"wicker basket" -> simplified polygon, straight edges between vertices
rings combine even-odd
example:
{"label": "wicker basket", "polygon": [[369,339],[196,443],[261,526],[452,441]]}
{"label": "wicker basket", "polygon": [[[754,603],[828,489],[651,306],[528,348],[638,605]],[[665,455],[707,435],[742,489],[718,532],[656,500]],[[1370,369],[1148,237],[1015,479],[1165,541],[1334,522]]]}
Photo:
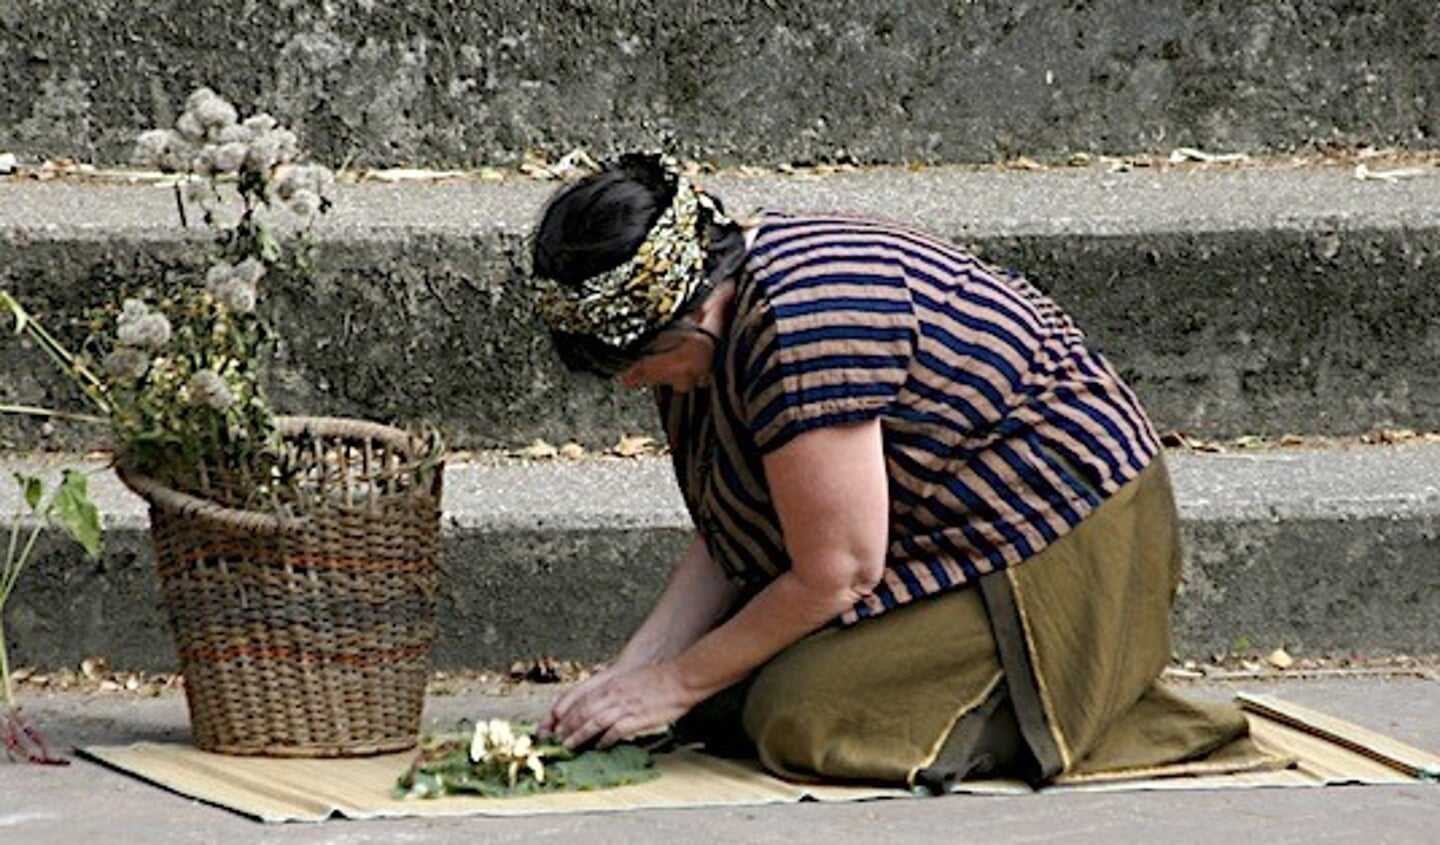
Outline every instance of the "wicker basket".
{"label": "wicker basket", "polygon": [[184,677],[195,746],[224,754],[306,757],[356,756],[409,749],[417,740],[433,639],[443,464],[425,452],[428,444],[397,429],[361,421],[324,418],[280,418],[278,426],[285,445],[279,468],[295,482],[265,507],[242,509],[222,484],[200,484],[207,489],[184,492],[119,467],[123,481],[148,501],[163,601],[171,624]]}

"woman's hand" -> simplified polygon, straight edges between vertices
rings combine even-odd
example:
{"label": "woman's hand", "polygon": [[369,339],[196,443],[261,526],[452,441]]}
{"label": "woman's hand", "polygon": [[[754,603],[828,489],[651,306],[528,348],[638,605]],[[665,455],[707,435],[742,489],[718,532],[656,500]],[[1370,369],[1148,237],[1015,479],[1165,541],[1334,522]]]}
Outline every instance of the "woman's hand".
{"label": "woman's hand", "polygon": [[560,698],[541,725],[541,732],[557,736],[567,748],[575,748],[597,738],[600,747],[608,747],[620,741],[667,726],[688,711],[702,696],[686,688],[671,663],[663,663],[630,669],[606,670],[581,683]]}

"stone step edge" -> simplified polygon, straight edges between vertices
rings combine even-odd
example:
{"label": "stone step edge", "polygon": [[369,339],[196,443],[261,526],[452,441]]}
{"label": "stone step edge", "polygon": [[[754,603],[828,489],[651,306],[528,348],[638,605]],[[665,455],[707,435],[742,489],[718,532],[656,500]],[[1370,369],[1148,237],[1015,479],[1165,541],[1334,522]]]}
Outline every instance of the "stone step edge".
{"label": "stone step edge", "polygon": [[[1252,519],[1344,519],[1440,515],[1440,443],[1426,441],[1413,443],[1206,453],[1171,449],[1166,452],[1182,520],[1204,522]],[[445,532],[528,530],[575,531],[683,528],[690,524],[667,456],[600,458],[571,461],[452,461],[447,465],[443,500]],[[62,465],[80,469],[90,476],[90,489],[108,530],[146,528],[149,519],[144,502],[122,485],[106,464],[91,457],[77,461],[56,456],[28,459],[0,455],[0,475],[21,472],[56,478]],[[0,513],[14,513],[19,503],[18,490],[9,483],[0,488]]]}

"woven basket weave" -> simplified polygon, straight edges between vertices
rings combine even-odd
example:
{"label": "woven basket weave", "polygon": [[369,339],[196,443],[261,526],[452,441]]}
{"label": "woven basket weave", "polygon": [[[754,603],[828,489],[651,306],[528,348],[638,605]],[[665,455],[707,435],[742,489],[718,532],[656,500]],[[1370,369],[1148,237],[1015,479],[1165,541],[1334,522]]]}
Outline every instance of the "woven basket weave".
{"label": "woven basket weave", "polygon": [[175,636],[191,718],[192,740],[199,749],[227,754],[308,757],[358,756],[408,749],[417,740],[433,639],[443,464],[426,456],[427,443],[394,428],[356,420],[291,417],[276,421],[284,443],[279,470],[293,481],[265,507],[237,508],[242,496],[255,497],[254,486],[243,493],[209,481],[188,493],[119,467],[122,480],[149,503],[162,597]]}

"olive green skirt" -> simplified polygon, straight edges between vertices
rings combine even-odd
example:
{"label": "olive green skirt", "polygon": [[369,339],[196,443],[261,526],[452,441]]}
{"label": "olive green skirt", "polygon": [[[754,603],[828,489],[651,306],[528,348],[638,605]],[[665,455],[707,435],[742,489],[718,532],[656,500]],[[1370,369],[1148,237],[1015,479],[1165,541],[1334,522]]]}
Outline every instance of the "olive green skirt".
{"label": "olive green skirt", "polygon": [[1181,571],[1178,520],[1164,460],[1158,459],[1065,536],[1019,566],[981,579],[978,588],[961,589],[911,604],[847,628],[825,629],[792,646],[757,672],[735,702],[745,733],[765,766],[778,775],[801,780],[900,782],[940,790],[957,779],[1004,774],[1041,784],[1058,776],[1147,770],[1202,759],[1224,746],[1234,769],[1254,768],[1264,756],[1247,741],[1247,723],[1236,706],[1188,702],[1156,683],[1170,656],[1169,618]]}

